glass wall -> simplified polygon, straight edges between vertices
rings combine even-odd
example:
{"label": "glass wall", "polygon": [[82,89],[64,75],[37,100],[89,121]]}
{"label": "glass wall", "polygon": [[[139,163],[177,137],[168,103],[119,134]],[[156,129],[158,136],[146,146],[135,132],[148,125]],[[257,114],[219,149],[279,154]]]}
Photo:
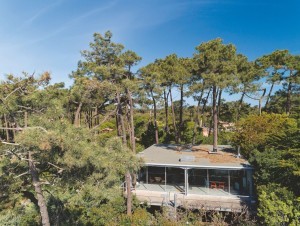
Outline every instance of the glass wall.
{"label": "glass wall", "polygon": [[166,170],[167,178],[167,184],[174,185],[184,185],[185,181],[184,173],[184,169],[179,168],[175,168],[167,167],[167,172]]}
{"label": "glass wall", "polygon": [[229,191],[229,174],[228,170],[210,169],[208,170],[209,184],[209,188],[216,189],[222,189],[226,191]]}
{"label": "glass wall", "polygon": [[230,175],[231,185],[230,190],[231,188],[231,194],[247,195],[251,195],[252,191],[252,175],[251,171],[239,170],[237,171],[230,171]]}
{"label": "glass wall", "polygon": [[[211,189],[217,189],[222,190],[226,193],[227,192],[234,195],[245,195],[247,196],[252,195],[253,186],[252,183],[252,170],[233,170],[211,169],[197,169],[188,169],[188,187],[203,187]],[[138,182],[146,184],[151,184],[166,185],[165,189],[171,189],[177,186],[183,189],[185,186],[185,170],[181,168],[163,167],[155,167],[149,166],[141,169],[138,178]]]}
{"label": "glass wall", "polygon": [[189,169],[188,172],[189,179],[188,180],[190,186],[208,187],[207,169]]}
{"label": "glass wall", "polygon": [[147,167],[142,167],[139,172],[138,177],[138,179],[137,177],[139,183],[147,183],[147,178],[148,180],[147,175]]}
{"label": "glass wall", "polygon": [[165,174],[165,167],[148,167],[148,183],[153,184],[165,184],[165,179],[166,181]]}

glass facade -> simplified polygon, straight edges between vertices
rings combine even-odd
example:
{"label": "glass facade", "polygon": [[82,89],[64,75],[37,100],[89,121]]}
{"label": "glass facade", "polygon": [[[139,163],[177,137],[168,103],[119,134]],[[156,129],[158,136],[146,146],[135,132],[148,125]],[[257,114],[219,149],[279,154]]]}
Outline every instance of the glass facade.
{"label": "glass facade", "polygon": [[208,186],[207,169],[189,169],[188,172],[188,178],[189,185],[194,186],[208,187]]}
{"label": "glass facade", "polygon": [[165,167],[161,167],[149,166],[141,169],[138,178],[138,182],[142,184],[148,184],[165,185],[161,187],[165,190],[171,190],[175,187],[183,189],[185,193],[200,192],[210,191],[214,193],[238,195],[251,196],[253,189],[252,170],[248,170],[242,169],[238,170],[212,169],[201,169],[195,168],[191,169],[185,168]]}

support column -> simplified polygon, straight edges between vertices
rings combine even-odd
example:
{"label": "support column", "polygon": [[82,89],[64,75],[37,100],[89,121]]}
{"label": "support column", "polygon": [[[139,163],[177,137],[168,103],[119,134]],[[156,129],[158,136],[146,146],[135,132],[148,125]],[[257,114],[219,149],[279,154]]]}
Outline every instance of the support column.
{"label": "support column", "polygon": [[186,173],[187,177],[186,175],[187,181],[187,191],[186,195],[188,195],[189,185],[189,178],[188,169],[186,169]]}
{"label": "support column", "polygon": [[208,189],[209,187],[209,172],[207,168],[207,184],[206,185]]}
{"label": "support column", "polygon": [[247,172],[248,179],[249,185],[249,195],[252,196],[253,196],[253,172],[254,171],[250,170],[248,171]]}
{"label": "support column", "polygon": [[165,183],[165,187],[164,189],[166,192],[166,186],[167,180],[166,167],[165,168],[165,181],[164,179]]}
{"label": "support column", "polygon": [[228,191],[230,195],[230,170],[228,170]]}
{"label": "support column", "polygon": [[189,184],[188,181],[188,169],[186,168],[184,169],[185,173],[184,171],[185,177],[185,195],[188,195]]}
{"label": "support column", "polygon": [[146,184],[148,184],[148,166],[146,166]]}

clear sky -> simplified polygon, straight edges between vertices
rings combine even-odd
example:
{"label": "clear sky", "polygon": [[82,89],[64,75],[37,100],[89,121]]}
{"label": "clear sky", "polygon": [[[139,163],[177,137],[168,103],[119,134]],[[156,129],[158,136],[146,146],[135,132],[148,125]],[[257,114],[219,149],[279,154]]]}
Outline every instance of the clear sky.
{"label": "clear sky", "polygon": [[0,76],[10,73],[20,75],[22,71],[39,74],[45,71],[50,71],[54,82],[65,82],[68,86],[72,83],[68,76],[77,66],[77,62],[81,59],[80,51],[87,48],[94,32],[103,33],[110,29],[113,34],[113,41],[122,43],[126,49],[130,49],[138,53],[143,59],[140,66],[146,65],[157,58],[162,58],[172,53],[185,57],[192,56],[196,46],[203,42],[219,37],[223,39],[225,43],[234,43],[239,51],[252,60],[277,49],[288,49],[293,54],[300,54],[300,0],[294,0],[200,0],[41,0],[2,0],[0,4]]}

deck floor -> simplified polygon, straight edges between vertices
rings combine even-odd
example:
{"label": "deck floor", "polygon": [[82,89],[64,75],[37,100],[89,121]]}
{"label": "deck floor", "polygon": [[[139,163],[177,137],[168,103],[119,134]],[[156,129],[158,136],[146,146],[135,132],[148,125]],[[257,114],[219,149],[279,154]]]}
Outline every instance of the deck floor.
{"label": "deck floor", "polygon": [[[182,193],[184,193],[184,187],[179,185],[169,185],[151,184],[139,184],[136,186],[136,190],[147,191],[167,192]],[[205,187],[193,186],[189,186],[188,193],[188,194],[203,195],[223,196],[235,196],[239,193],[232,189],[230,193],[222,189],[213,189]]]}
{"label": "deck floor", "polygon": [[188,206],[191,208],[204,208],[212,210],[221,210],[232,211],[234,210],[239,212],[243,207],[241,198],[237,195],[231,194],[221,189],[213,189],[202,187],[189,186],[188,196],[184,195],[184,190],[183,186],[178,185],[170,185],[148,184],[138,184],[134,190],[132,191],[141,202],[146,202],[151,205],[175,205]]}

